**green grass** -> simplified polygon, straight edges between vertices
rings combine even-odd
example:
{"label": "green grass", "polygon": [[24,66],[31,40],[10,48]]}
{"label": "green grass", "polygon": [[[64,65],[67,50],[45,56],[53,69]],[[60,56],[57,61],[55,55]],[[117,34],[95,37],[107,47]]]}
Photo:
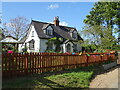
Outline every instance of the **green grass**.
{"label": "green grass", "polygon": [[78,87],[85,88],[89,86],[89,81],[91,77],[93,74],[92,70],[91,72],[75,72],[67,73],[59,75],[54,75],[47,77],[46,78],[50,80],[60,84],[61,85],[65,87]]}
{"label": "green grass", "polygon": [[50,72],[45,73],[37,75],[22,77],[11,79],[7,79],[3,80],[3,88],[30,88],[34,89],[47,88],[52,88],[50,89],[59,88],[88,88],[89,86],[90,81],[94,74],[99,72],[101,71],[101,67],[100,66],[102,65],[91,65],[93,66],[86,67],[82,67],[74,69],[67,69],[62,71]]}

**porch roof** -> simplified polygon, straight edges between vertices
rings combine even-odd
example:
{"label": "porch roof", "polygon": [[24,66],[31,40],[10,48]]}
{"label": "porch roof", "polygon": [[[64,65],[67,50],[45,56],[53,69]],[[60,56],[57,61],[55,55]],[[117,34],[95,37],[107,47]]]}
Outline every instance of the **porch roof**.
{"label": "porch roof", "polygon": [[1,40],[0,42],[3,43],[19,43],[18,40],[17,40],[13,37],[11,36],[7,36],[7,37]]}

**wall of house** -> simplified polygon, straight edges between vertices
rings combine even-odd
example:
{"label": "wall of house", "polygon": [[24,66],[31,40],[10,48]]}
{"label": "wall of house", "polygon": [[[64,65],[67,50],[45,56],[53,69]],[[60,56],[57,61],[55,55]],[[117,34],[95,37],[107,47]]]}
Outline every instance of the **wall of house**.
{"label": "wall of house", "polygon": [[[28,49],[27,51],[30,52],[39,52],[40,50],[40,40],[38,36],[36,31],[35,30],[34,26],[32,25],[31,24],[29,31],[29,33],[28,33],[26,41],[22,44],[19,45],[19,50],[21,53],[23,47],[24,49],[25,46],[25,42]],[[34,48],[35,46],[34,50],[30,50],[29,47],[29,40],[30,42],[33,38],[35,41]],[[34,37],[32,37],[32,31],[34,31]]]}
{"label": "wall of house", "polygon": [[[40,52],[45,52],[47,48],[47,44],[46,44],[48,41],[48,39],[40,39]],[[56,47],[53,43],[53,48],[55,51],[55,47]]]}
{"label": "wall of house", "polygon": [[45,44],[49,41],[46,39],[40,39],[40,52],[45,52],[46,48],[47,48],[47,44]]}
{"label": "wall of house", "polygon": [[82,47],[79,41],[78,42],[74,42],[74,44],[77,44],[77,49],[80,53],[82,51]]}
{"label": "wall of house", "polygon": [[19,44],[18,47],[18,51],[21,52],[22,52],[23,47],[24,49],[24,44]]}

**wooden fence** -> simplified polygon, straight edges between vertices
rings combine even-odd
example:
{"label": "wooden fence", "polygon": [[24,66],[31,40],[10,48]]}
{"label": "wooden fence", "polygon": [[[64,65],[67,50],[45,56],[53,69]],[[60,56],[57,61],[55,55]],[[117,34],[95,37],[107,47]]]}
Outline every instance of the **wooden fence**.
{"label": "wooden fence", "polygon": [[54,71],[58,71],[64,69],[74,68],[83,66],[87,66],[92,64],[101,63],[107,61],[115,60],[116,58],[114,53],[91,53],[88,55],[85,54],[81,55],[77,54],[75,55],[71,55],[63,53],[28,53],[24,54],[20,53],[11,53],[13,54],[7,53],[3,53],[2,56],[2,69],[3,77],[7,78],[8,77],[13,77],[26,75],[31,74],[36,74],[46,72]]}

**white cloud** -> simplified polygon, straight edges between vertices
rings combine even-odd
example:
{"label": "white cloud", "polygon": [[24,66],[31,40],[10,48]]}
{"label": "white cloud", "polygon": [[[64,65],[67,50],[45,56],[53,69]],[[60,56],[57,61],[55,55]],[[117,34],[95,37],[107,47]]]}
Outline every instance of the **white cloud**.
{"label": "white cloud", "polygon": [[[64,26],[68,26],[68,23],[66,22],[60,22],[59,25]],[[55,23],[53,22],[48,22],[53,24]]]}
{"label": "white cloud", "polygon": [[68,26],[68,23],[66,22],[60,22],[60,25],[64,26]]}
{"label": "white cloud", "polygon": [[55,9],[59,8],[59,5],[57,4],[52,4],[48,6],[48,9]]}

